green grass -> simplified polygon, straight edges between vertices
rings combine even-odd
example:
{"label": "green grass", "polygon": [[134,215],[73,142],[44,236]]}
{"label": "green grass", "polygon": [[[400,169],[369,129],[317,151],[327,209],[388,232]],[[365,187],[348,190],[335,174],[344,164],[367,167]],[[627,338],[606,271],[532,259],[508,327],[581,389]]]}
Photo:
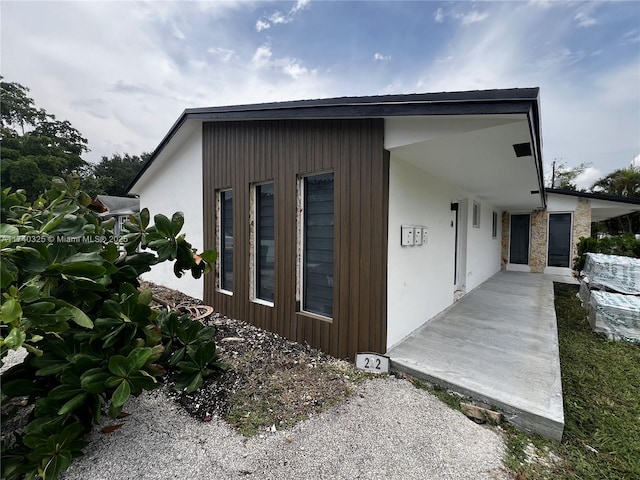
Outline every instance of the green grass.
{"label": "green grass", "polygon": [[[622,342],[614,342],[592,332],[584,310],[576,296],[577,287],[560,284],[555,284],[555,295],[564,401],[565,427],[562,443],[558,444],[508,429],[507,447],[508,451],[506,463],[513,473],[527,479],[625,479],[640,478],[640,347]],[[530,463],[526,461],[525,448],[533,449],[544,461]]]}

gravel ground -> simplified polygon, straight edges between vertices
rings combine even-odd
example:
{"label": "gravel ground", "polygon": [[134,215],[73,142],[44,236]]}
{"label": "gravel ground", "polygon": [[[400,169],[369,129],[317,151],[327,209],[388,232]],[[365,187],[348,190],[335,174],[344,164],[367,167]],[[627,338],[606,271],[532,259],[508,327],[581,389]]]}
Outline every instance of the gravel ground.
{"label": "gravel ground", "polygon": [[498,433],[472,422],[459,412],[450,409],[429,393],[415,388],[409,382],[392,377],[368,380],[359,386],[354,396],[342,403],[287,430],[265,433],[249,439],[238,434],[217,417],[210,422],[199,421],[187,414],[161,390],[147,393],[129,401],[124,409],[131,415],[120,421],[123,427],[107,435],[96,429],[91,435],[83,457],[77,458],[62,476],[65,480],[162,479],[401,479],[508,479],[502,467],[504,445]]}

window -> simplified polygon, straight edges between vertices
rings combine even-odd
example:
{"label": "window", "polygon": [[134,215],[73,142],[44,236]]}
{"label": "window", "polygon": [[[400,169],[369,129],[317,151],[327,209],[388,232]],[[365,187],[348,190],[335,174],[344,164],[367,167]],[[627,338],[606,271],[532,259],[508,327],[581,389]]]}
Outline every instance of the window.
{"label": "window", "polygon": [[274,262],[275,258],[274,231],[274,183],[269,183],[254,186],[254,243],[253,262],[255,278],[254,295],[255,299],[273,302],[274,298]]}
{"label": "window", "polygon": [[305,177],[301,180],[302,192],[303,213],[302,224],[302,310],[331,318],[333,314],[333,277],[334,255],[334,173],[328,173]]}
{"label": "window", "polygon": [[473,204],[472,218],[473,222],[473,227],[475,228],[479,228],[480,226],[480,205],[479,203],[474,201]]}
{"label": "window", "polygon": [[234,244],[233,221],[233,190],[225,190],[219,192],[219,220],[220,224],[219,229],[219,249],[222,253],[220,256],[220,267],[219,271],[220,279],[220,288],[229,292],[233,292],[233,248]]}
{"label": "window", "polygon": [[498,222],[498,216],[497,212],[494,211],[492,217],[492,238],[497,238]]}

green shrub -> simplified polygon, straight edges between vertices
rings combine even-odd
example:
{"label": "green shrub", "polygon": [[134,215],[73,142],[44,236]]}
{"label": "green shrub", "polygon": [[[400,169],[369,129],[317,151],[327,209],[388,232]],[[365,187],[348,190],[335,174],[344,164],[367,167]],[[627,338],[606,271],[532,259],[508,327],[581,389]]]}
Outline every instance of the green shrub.
{"label": "green shrub", "polygon": [[[56,478],[81,451],[84,445],[83,437],[106,411],[110,417],[118,416],[129,397],[158,387],[168,373],[173,373],[177,387],[192,391],[199,387],[205,377],[224,368],[217,360],[213,329],[169,311],[158,312],[150,307],[152,296],[150,291],[139,290],[139,276],[159,262],[174,261],[174,273],[179,277],[187,270],[196,278],[209,271],[217,252],[207,251],[197,255],[180,231],[184,220],[180,212],[170,218],[156,214],[152,227],[147,209],[130,217],[120,237],[113,234],[114,220],[101,221],[89,207],[91,199],[81,191],[78,177],[53,179],[53,188],[30,205],[24,191],[3,190],[2,194],[0,234],[0,284],[3,298],[0,313],[0,362],[11,349],[26,348],[28,353],[24,362],[9,369],[1,375],[3,412],[13,398],[26,396],[28,414],[21,430],[5,436],[2,445],[2,478]],[[3,424],[12,417],[4,414]]]}
{"label": "green shrub", "polygon": [[626,235],[613,237],[604,237],[600,239],[589,237],[580,237],[577,249],[577,255],[574,260],[573,270],[580,272],[584,267],[586,259],[586,253],[599,253],[624,256],[636,258],[640,258],[640,240],[638,240],[631,233]]}

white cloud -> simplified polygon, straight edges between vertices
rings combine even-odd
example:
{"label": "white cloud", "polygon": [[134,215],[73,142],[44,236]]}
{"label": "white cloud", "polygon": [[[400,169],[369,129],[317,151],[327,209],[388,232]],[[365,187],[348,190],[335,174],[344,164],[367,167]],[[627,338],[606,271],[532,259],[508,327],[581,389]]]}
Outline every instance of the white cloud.
{"label": "white cloud", "polygon": [[289,23],[292,19],[292,17],[290,18],[279,11],[277,11],[268,17],[269,21],[274,24],[282,24]]}
{"label": "white cloud", "polygon": [[460,7],[454,7],[446,13],[442,8],[438,8],[434,14],[434,21],[437,23],[443,23],[447,16],[459,21],[463,25],[469,25],[483,21],[489,17],[489,13],[486,11],[481,12],[475,9],[475,8],[467,12],[460,11]]}
{"label": "white cloud", "polygon": [[263,45],[258,47],[255,52],[252,58],[251,63],[254,67],[259,68],[263,67],[269,64],[272,56],[271,47],[268,45]]}
{"label": "white cloud", "polygon": [[297,79],[306,74],[309,73],[308,69],[299,65],[297,62],[293,61],[292,63],[288,63],[283,67],[283,71],[290,76],[295,79]]}
{"label": "white cloud", "polygon": [[589,27],[597,24],[598,22],[593,18],[586,13],[584,12],[578,12],[573,19],[577,21],[579,27]]}
{"label": "white cloud", "polygon": [[636,155],[631,162],[631,166],[635,168],[640,168],[640,153]]}
{"label": "white cloud", "polygon": [[257,21],[255,27],[258,32],[269,28],[273,25],[283,24],[287,24],[293,21],[296,15],[308,7],[310,3],[310,0],[298,0],[294,6],[285,14],[278,10],[271,14],[264,16]]}
{"label": "white cloud", "polygon": [[603,175],[601,171],[593,167],[589,166],[580,174],[575,178],[575,183],[578,189],[585,189],[587,190],[591,188],[595,182],[603,177]]}
{"label": "white cloud", "polygon": [[621,43],[621,45],[625,45],[632,44],[640,42],[640,32],[637,28],[627,32],[623,35],[623,39]]}
{"label": "white cloud", "polygon": [[180,40],[185,40],[186,38],[185,34],[175,25],[173,25],[172,28],[174,37]]}
{"label": "white cloud", "polygon": [[489,15],[486,11],[484,12],[480,12],[476,10],[472,10],[472,11],[465,14],[461,16],[461,23],[464,25],[468,25],[482,21],[489,17]]}
{"label": "white cloud", "polygon": [[259,32],[263,30],[268,29],[271,27],[270,23],[264,20],[260,19],[256,21],[255,29]]}
{"label": "white cloud", "polygon": [[374,60],[377,61],[387,61],[391,60],[391,56],[389,55],[386,56],[380,53],[376,52],[373,57]]}
{"label": "white cloud", "polygon": [[311,0],[298,0],[295,5],[291,10],[291,14],[295,14],[302,10],[303,10],[308,7],[311,2]]}
{"label": "white cloud", "polygon": [[217,47],[211,47],[206,50],[212,57],[222,62],[229,62],[237,54],[234,50]]}

